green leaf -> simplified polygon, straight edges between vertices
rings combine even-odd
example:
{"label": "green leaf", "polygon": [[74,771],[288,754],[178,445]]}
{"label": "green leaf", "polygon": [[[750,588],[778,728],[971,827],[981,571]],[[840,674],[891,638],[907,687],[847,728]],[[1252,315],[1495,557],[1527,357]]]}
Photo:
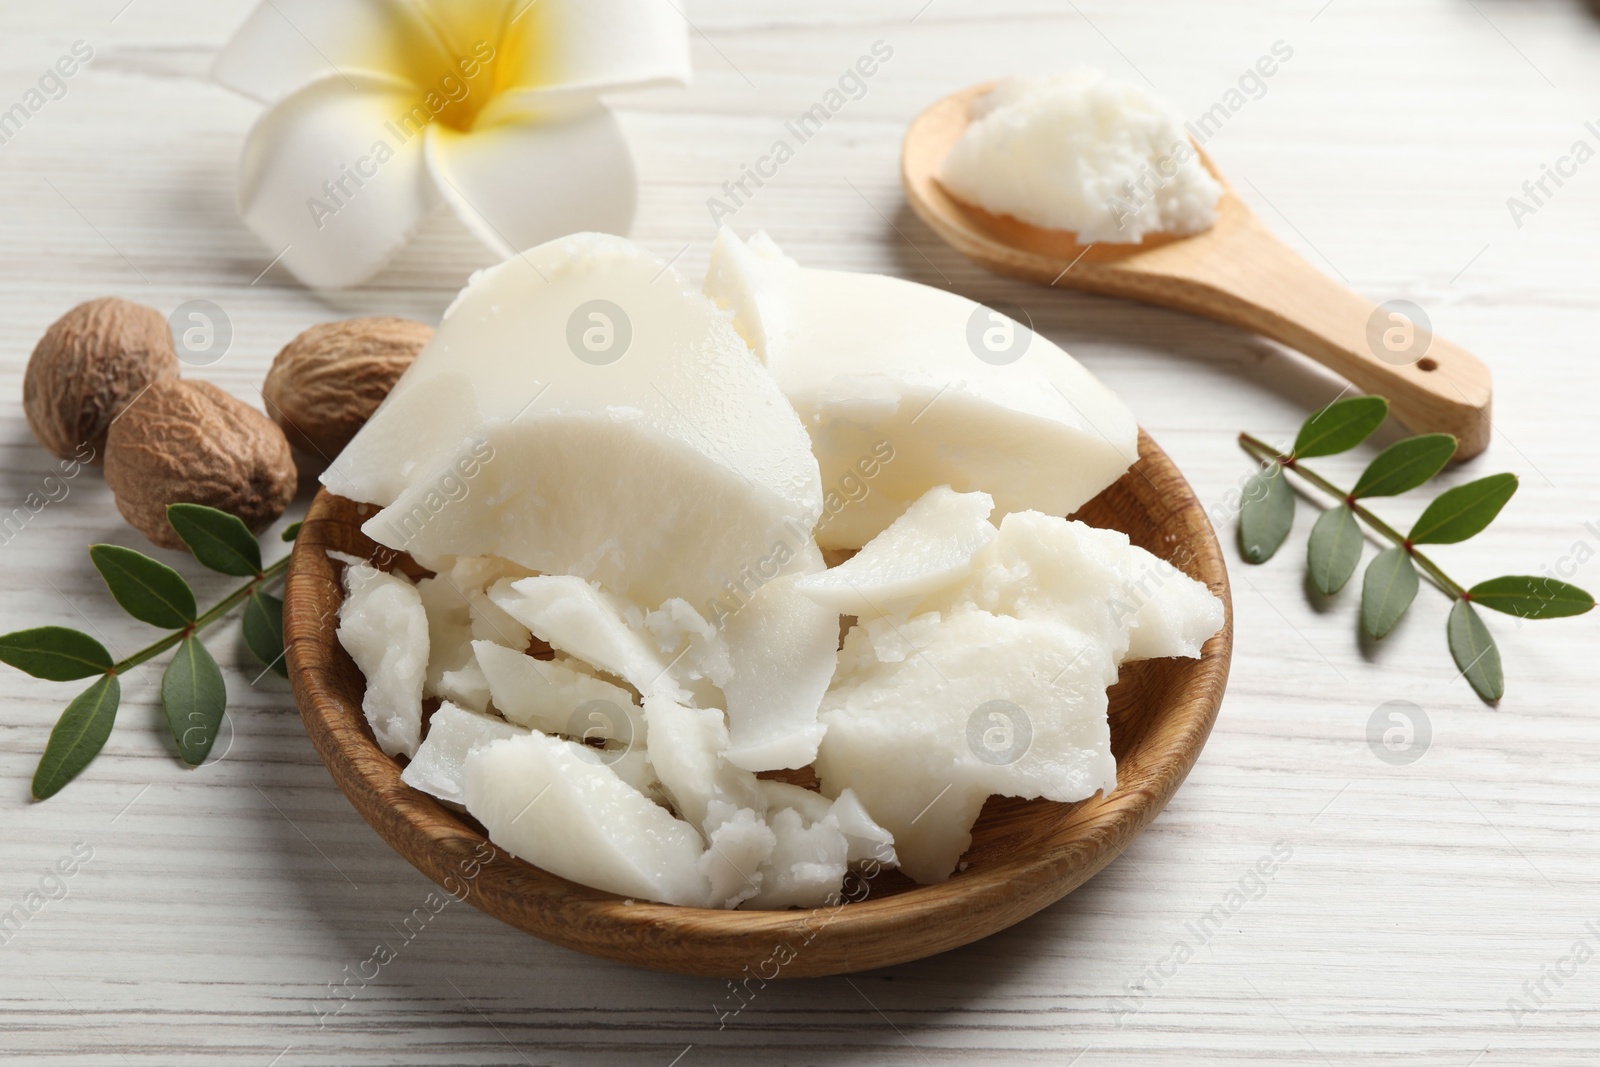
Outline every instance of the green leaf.
{"label": "green leaf", "polygon": [[275,673],[287,679],[288,673],[284,652],[282,617],[284,605],[279,598],[258,592],[252,595],[246,605],[243,620],[243,632],[247,645],[255,656]]}
{"label": "green leaf", "polygon": [[1363,472],[1351,493],[1352,498],[1399,495],[1421,486],[1437,474],[1455,453],[1459,442],[1453,435],[1440,433],[1417,436],[1400,441],[1381,452]]}
{"label": "green leaf", "polygon": [[0,636],[0,660],[37,678],[54,681],[70,681],[105,673],[114,665],[111,656],[98,641],[78,631],[62,627],[49,626]]}
{"label": "green leaf", "polygon": [[1491,523],[1519,487],[1516,475],[1507,473],[1487,477],[1446,491],[1431,503],[1414,525],[1408,539],[1415,544],[1444,544],[1461,542],[1479,533]]}
{"label": "green leaf", "polygon": [[281,538],[284,543],[293,543],[297,538],[301,530],[303,523],[299,521],[293,523],[283,531]]}
{"label": "green leaf", "polygon": [[1381,638],[1390,633],[1413,601],[1419,586],[1418,576],[1409,554],[1403,548],[1393,547],[1383,551],[1369,564],[1364,576],[1361,611],[1363,627],[1372,638]]}
{"label": "green leaf", "polygon": [[1450,613],[1447,625],[1448,644],[1457,666],[1481,698],[1491,703],[1499,701],[1504,693],[1504,678],[1498,649],[1487,627],[1468,601],[1458,599]]}
{"label": "green leaf", "polygon": [[1362,533],[1353,510],[1347,505],[1342,504],[1323,513],[1318,519],[1311,533],[1308,548],[1308,567],[1313,584],[1322,594],[1331,596],[1342,589],[1354,572],[1360,560],[1364,542]]}
{"label": "green leaf", "polygon": [[84,769],[102,749],[112,729],[121,695],[120,684],[115,675],[106,674],[68,706],[53,729],[32,781],[32,794],[36,800],[45,800],[57,793]]}
{"label": "green leaf", "polygon": [[1295,505],[1293,493],[1281,466],[1275,463],[1271,467],[1252,476],[1246,484],[1239,519],[1239,535],[1241,551],[1246,561],[1257,564],[1264,563],[1274,555],[1289,533],[1293,523]]}
{"label": "green leaf", "polygon": [[214,742],[226,707],[226,687],[221,670],[198,637],[190,636],[182,642],[164,674],[162,684],[162,700],[167,719],[182,759],[191,766],[197,766],[204,761]]}
{"label": "green leaf", "polygon": [[1344,452],[1360,444],[1383,423],[1388,411],[1388,400],[1378,396],[1356,396],[1338,400],[1315,413],[1304,423],[1294,444],[1293,455],[1297,459],[1325,456]]}
{"label": "green leaf", "polygon": [[1595,601],[1592,595],[1577,587],[1552,578],[1540,576],[1506,576],[1479,583],[1468,590],[1471,600],[1482,607],[1528,619],[1544,619],[1581,615],[1593,609]]}
{"label": "green leaf", "polygon": [[118,603],[131,615],[143,622],[165,629],[181,629],[195,620],[197,610],[195,597],[187,582],[173,569],[136,551],[113,545],[98,545],[90,547],[90,556]]}
{"label": "green leaf", "polygon": [[259,543],[241,519],[228,513],[201,505],[183,503],[170,505],[167,510],[169,522],[200,563],[207,568],[224,574],[243,577],[256,577],[262,570],[262,561]]}

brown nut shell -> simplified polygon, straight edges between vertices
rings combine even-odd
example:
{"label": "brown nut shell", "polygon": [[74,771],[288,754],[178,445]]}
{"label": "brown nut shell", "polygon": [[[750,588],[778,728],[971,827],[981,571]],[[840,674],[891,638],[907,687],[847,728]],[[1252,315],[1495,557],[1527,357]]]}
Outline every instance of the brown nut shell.
{"label": "brown nut shell", "polygon": [[331,462],[359,431],[435,332],[427,325],[402,318],[382,317],[357,319],[314,326],[296,337],[275,359],[262,389],[267,409],[295,447],[307,455]]}
{"label": "brown nut shell", "polygon": [[200,503],[235,515],[254,531],[263,529],[282,514],[297,492],[298,478],[289,445],[281,430],[261,413],[210,383],[186,380],[155,383],[111,427],[107,440],[105,478],[125,519],[158,546],[181,549],[185,547],[167,520],[166,507],[174,503]]}
{"label": "brown nut shell", "polygon": [[51,326],[34,349],[24,376],[24,408],[31,430],[42,445],[58,457],[85,460],[83,449],[93,448],[93,463],[103,463],[108,427],[134,398],[155,382],[176,380],[180,367],[166,318],[152,308],[117,298],[105,298],[78,305]]}

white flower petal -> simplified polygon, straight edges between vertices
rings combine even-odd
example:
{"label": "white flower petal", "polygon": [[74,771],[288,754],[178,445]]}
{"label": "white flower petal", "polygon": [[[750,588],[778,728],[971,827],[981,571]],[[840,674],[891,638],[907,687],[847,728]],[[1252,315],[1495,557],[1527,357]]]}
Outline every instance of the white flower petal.
{"label": "white flower petal", "polygon": [[443,50],[416,8],[407,0],[263,0],[220,52],[212,68],[213,79],[234,91],[270,104],[315,81],[335,73],[353,78],[362,73],[380,73],[404,78],[422,86],[432,80],[418,72],[443,66]]}
{"label": "white flower petal", "polygon": [[513,0],[497,63],[496,82],[501,91],[520,89],[597,93],[619,89],[688,84],[691,74],[688,23],[676,6],[681,0]]}
{"label": "white flower petal", "polygon": [[473,130],[467,135],[437,123],[428,130],[428,161],[440,193],[467,226],[491,249],[508,257],[566,234],[593,230],[625,236],[632,222],[636,199],[635,173],[628,145],[612,113],[593,104],[578,111],[548,112]]}
{"label": "white flower petal", "polygon": [[308,286],[334,288],[359,284],[382,268],[439,202],[425,161],[424,138],[406,120],[415,104],[412,88],[368,75],[334,76],[313,83],[269,109],[248,135],[240,167],[240,213],[248,227],[275,253],[283,249],[281,263]]}
{"label": "white flower petal", "polygon": [[212,70],[215,81],[269,104],[328,74],[386,73],[430,90],[480,59],[493,73],[489,92],[523,89],[595,93],[616,89],[687,83],[690,76],[688,23],[669,0],[263,0],[220,53]]}

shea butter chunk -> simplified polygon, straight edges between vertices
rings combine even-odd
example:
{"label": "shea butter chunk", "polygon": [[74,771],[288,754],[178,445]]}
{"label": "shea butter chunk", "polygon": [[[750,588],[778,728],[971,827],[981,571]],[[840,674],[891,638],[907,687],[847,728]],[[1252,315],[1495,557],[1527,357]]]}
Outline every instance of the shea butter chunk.
{"label": "shea butter chunk", "polygon": [[[914,763],[919,752],[939,756],[964,778],[1005,795],[1076,801],[1115,786],[1115,763],[1110,754],[1105,689],[1116,681],[1116,660],[1095,637],[1051,620],[1014,618],[965,607],[945,616],[913,618],[907,626],[914,646],[904,657],[880,661],[863,654],[850,674],[840,679],[824,701],[822,716],[829,728],[819,769],[826,780],[831,752],[842,752],[853,741],[887,742],[892,736],[913,759],[890,759],[887,747],[878,762],[884,777],[892,777],[891,763]],[[862,640],[853,630],[845,644]],[[825,780],[825,792],[836,792]]]}
{"label": "shea butter chunk", "polygon": [[820,480],[805,431],[777,384],[719,310],[662,262],[620,237],[580,233],[533,249],[477,275],[449,310],[435,336],[325,478],[331,490],[385,508],[363,528],[385,546],[424,555],[500,556],[539,573],[577,575],[650,609],[676,596],[701,606],[721,595],[726,581],[768,553],[776,532],[793,523],[808,531],[822,508]]}
{"label": "shea butter chunk", "polygon": [[[511,722],[547,733],[570,734],[581,738],[593,728],[603,730],[606,738],[619,737],[626,731],[626,741],[643,742],[644,723],[629,690],[580,671],[561,661],[539,661],[523,652],[481,641],[473,643],[474,654],[486,677],[495,710]],[[590,716],[606,719],[621,718],[627,721],[602,723]]]}
{"label": "shea butter chunk", "polygon": [[[833,795],[852,788],[872,817],[891,833],[903,868],[914,878],[933,881],[947,876],[985,796],[993,794],[1074,802],[1115,787],[1115,762],[1110,750],[1106,688],[1116,680],[1116,659],[1099,640],[1056,621],[995,615],[968,605],[945,616],[929,613],[898,625],[888,618],[861,625],[849,633],[839,675],[824,702],[821,717],[827,728],[816,769],[825,792]],[[948,787],[955,796],[947,811],[930,815],[937,823],[916,831],[925,817],[912,798],[928,806]],[[898,628],[910,646],[880,658],[872,638]]]}
{"label": "shea butter chunk", "polygon": [[871,818],[885,827],[901,871],[923,885],[943,881],[953,873],[972,840],[971,832],[990,792],[985,788],[929,768],[923,774],[904,768],[901,773],[872,780],[868,768],[855,766],[848,774],[858,783],[855,789],[845,789],[839,797],[858,796],[857,803],[871,812]]}
{"label": "shea butter chunk", "polygon": [[468,710],[446,702],[429,718],[427,735],[401,776],[406,784],[445,801],[460,804],[464,798],[464,769],[467,756],[476,749],[495,741],[526,734],[528,731],[493,717]]}
{"label": "shea butter chunk", "polygon": [[762,868],[760,888],[749,903],[752,908],[779,909],[790,907],[816,908],[839,901],[838,895],[847,871],[849,845],[832,817],[809,824],[796,809],[786,808],[772,814],[768,821],[775,838],[773,851]]}
{"label": "shea butter chunk", "polygon": [[489,694],[487,683],[473,658],[472,639],[473,624],[470,602],[446,576],[436,576],[418,581],[417,591],[427,615],[430,651],[424,696],[441,697],[474,711],[483,712],[487,710]]}
{"label": "shea butter chunk", "polygon": [[973,556],[997,536],[995,527],[987,520],[995,504],[987,493],[956,493],[947,486],[938,486],[928,492],[851,559],[827,571],[802,578],[795,585],[805,596],[844,615],[868,618],[893,613],[895,607],[958,581],[970,572]]}
{"label": "shea butter chunk", "polygon": [[[541,576],[497,584],[490,592],[491,601],[551,646],[623,680],[646,696],[663,685],[671,693],[683,695],[670,675],[669,665],[643,633],[643,616],[636,607],[582,579],[570,576]],[[628,614],[637,615],[637,625],[629,621]]]}
{"label": "shea butter chunk", "polygon": [[710,881],[699,869],[705,846],[698,832],[619,778],[600,756],[583,745],[535,733],[492,743],[468,755],[465,767],[465,801],[468,811],[483,824],[493,842],[542,869],[578,883],[631,898],[703,907],[710,903]]}
{"label": "shea butter chunk", "polygon": [[801,268],[761,234],[747,244],[725,228],[715,240],[706,292],[733,313],[735,323],[777,380],[809,432],[827,494],[816,537],[823,548],[861,548],[934,486],[991,494],[998,514],[1033,509],[1068,515],[1117,479],[1137,457],[1137,427],[1130,409],[1068,354],[1024,325],[958,295],[891,277]]}
{"label": "shea butter chunk", "polygon": [[998,536],[975,556],[968,580],[928,597],[917,610],[951,610],[970,602],[990,611],[1025,618],[1050,618],[1098,636],[1118,660],[1200,656],[1201,645],[1223,626],[1223,604],[1202,584],[1140,547],[1132,545],[1125,534],[1034,512],[1009,514],[1001,523]]}
{"label": "shea butter chunk", "polygon": [[710,880],[713,907],[735,908],[758,893],[764,877],[762,869],[769,861],[778,839],[759,812],[752,809],[723,808],[714,813],[715,828],[709,835],[708,848],[701,861],[701,871]]}
{"label": "shea butter chunk", "polygon": [[[837,610],[819,605],[797,591],[797,576],[786,574],[760,587],[745,605],[722,620],[731,669],[724,686],[731,740],[728,759],[739,766],[754,771],[804,767],[814,761],[824,728],[817,722],[817,709],[836,669],[840,619]],[[807,542],[808,569],[822,570],[820,552]]]}
{"label": "shea butter chunk", "polygon": [[710,818],[714,806],[728,816],[739,809],[766,810],[756,776],[727,761],[728,732],[721,710],[691,708],[659,695],[646,698],[645,715],[648,725],[648,757],[677,813],[684,819],[708,833],[715,829]]}
{"label": "shea butter chunk", "polygon": [[428,619],[416,587],[402,576],[388,574],[363,563],[347,564],[344,575],[345,595],[339,614],[338,639],[368,681],[361,706],[382,750],[389,755],[414,755],[420,741],[423,690],[429,658]]}

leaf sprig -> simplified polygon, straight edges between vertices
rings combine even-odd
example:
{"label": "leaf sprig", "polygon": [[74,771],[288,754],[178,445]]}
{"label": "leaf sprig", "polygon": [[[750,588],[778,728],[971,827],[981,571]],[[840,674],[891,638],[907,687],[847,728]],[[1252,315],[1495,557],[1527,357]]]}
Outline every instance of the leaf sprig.
{"label": "leaf sprig", "polygon": [[1300,429],[1291,452],[1285,455],[1251,434],[1240,434],[1241,446],[1264,465],[1246,484],[1239,519],[1239,544],[1245,561],[1260,564],[1273,557],[1288,536],[1295,515],[1295,496],[1286,476],[1291,472],[1337,501],[1317,518],[1306,550],[1310,581],[1319,592],[1332,597],[1347,584],[1359,564],[1365,539],[1361,524],[1390,544],[1369,563],[1362,582],[1361,626],[1375,640],[1388,635],[1408,610],[1420,586],[1419,571],[1454,602],[1447,623],[1447,643],[1458,669],[1482,699],[1493,704],[1504,695],[1504,679],[1499,650],[1475,605],[1530,620],[1580,615],[1593,609],[1596,600],[1582,589],[1548,576],[1514,575],[1490,579],[1468,588],[1453,580],[1417,546],[1460,543],[1487,529],[1515,493],[1519,482],[1514,474],[1495,474],[1445,491],[1432,501],[1406,534],[1398,531],[1361,503],[1370,498],[1402,495],[1427,483],[1440,472],[1456,451],[1457,439],[1448,434],[1428,434],[1400,440],[1373,459],[1351,490],[1341,489],[1303,465],[1303,459],[1344,453],[1365,441],[1387,417],[1388,401],[1380,396],[1361,396],[1338,400],[1312,415]]}
{"label": "leaf sprig", "polygon": [[[171,632],[142,650],[117,663],[101,643],[89,635],[66,627],[48,626],[0,636],[0,660],[44,681],[70,681],[99,676],[92,686],[68,705],[52,732],[31,784],[36,801],[56,794],[91,762],[108,740],[122,698],[119,676],[176,647],[177,651],[165,670],[161,687],[163,707],[181,760],[196,767],[210,754],[226,708],[226,685],[220,669],[198,634],[244,604],[243,631],[248,648],[269,669],[285,677],[281,600],[263,590],[287,570],[288,557],[263,568],[260,543],[238,517],[201,505],[177,504],[168,507],[168,520],[200,564],[220,573],[250,580],[202,614],[189,583],[174,569],[137,551],[113,545],[93,545],[88,553],[117,603],[135,619]],[[298,532],[298,523],[285,532],[284,541],[292,541]]]}

